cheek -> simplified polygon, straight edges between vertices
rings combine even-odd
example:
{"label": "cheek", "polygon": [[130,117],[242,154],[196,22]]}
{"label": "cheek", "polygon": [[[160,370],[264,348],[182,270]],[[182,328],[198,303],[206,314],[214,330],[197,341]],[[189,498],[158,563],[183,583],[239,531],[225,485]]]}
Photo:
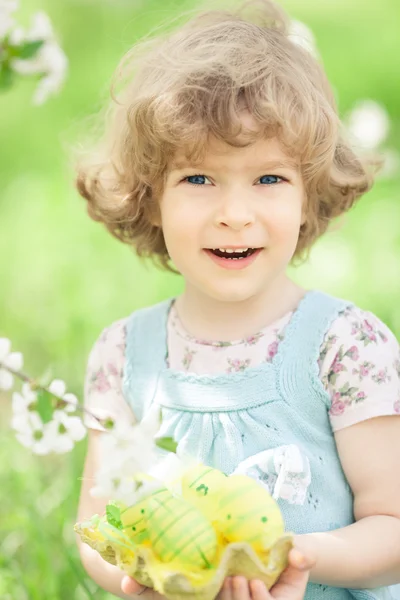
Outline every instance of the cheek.
{"label": "cheek", "polygon": [[175,193],[169,193],[164,197],[160,206],[161,222],[165,237],[169,232],[173,232],[174,236],[190,237],[194,231],[199,230],[202,223],[207,221],[207,204],[198,193],[196,198],[188,198],[176,191]]}
{"label": "cheek", "polygon": [[265,217],[268,229],[270,235],[278,239],[289,239],[298,235],[301,223],[301,207],[300,203],[285,202],[269,207],[269,210]]}
{"label": "cheek", "polygon": [[196,224],[198,224],[198,219],[193,218],[193,214],[188,208],[188,204],[180,202],[178,197],[169,197],[164,199],[160,207],[161,221],[161,225],[163,232],[165,243],[170,256],[174,259],[177,255],[181,253],[182,247],[189,249],[190,246],[197,237],[196,232]]}

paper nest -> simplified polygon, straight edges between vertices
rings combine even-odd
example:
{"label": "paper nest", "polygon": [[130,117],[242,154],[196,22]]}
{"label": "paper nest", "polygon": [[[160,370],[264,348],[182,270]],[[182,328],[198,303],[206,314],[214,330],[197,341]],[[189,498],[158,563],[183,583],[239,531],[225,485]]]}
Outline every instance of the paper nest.
{"label": "paper nest", "polygon": [[257,579],[263,581],[268,589],[272,587],[287,565],[289,552],[292,547],[292,537],[289,533],[280,537],[272,548],[261,558],[248,543],[241,542],[231,543],[220,547],[219,552],[210,569],[184,572],[181,565],[161,562],[154,554],[151,547],[143,545],[134,548],[123,538],[115,539],[115,544],[104,536],[93,521],[75,524],[75,530],[83,541],[99,553],[105,561],[117,566],[143,585],[154,589],[169,600],[187,600],[191,598],[198,600],[213,600],[218,594],[226,577],[237,575],[245,576],[248,580]]}

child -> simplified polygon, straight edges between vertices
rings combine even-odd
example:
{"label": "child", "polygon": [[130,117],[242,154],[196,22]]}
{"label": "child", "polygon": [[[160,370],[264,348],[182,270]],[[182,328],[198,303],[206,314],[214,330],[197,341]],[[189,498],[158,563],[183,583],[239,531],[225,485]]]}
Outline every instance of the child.
{"label": "child", "polygon": [[[395,337],[378,318],[346,301],[295,284],[287,275],[288,264],[305,253],[327,229],[331,220],[348,210],[372,185],[371,166],[357,156],[344,139],[332,92],[321,67],[310,52],[291,41],[287,16],[271,2],[259,1],[236,12],[212,11],[196,17],[175,32],[145,45],[133,75],[122,68],[125,85],[111,113],[101,156],[78,172],[78,189],[88,202],[90,216],[104,223],[113,235],[134,248],[139,256],[152,258],[183,275],[185,286],[181,296],[136,312],[108,327],[94,346],[89,359],[86,390],[86,407],[101,416],[107,413],[117,419],[141,419],[153,403],[161,405],[163,420],[160,435],[173,436],[182,450],[227,473],[243,472],[258,479],[276,497],[299,551],[316,557],[305,598],[330,600],[399,598],[400,566],[400,355]],[[98,464],[98,440],[102,434],[93,423],[78,518],[87,517],[105,507],[89,496],[90,481]],[[117,593],[122,578],[82,548],[83,564],[100,585]],[[224,589],[225,598],[263,600],[246,583],[237,590]],[[128,68],[135,49],[122,66]]]}

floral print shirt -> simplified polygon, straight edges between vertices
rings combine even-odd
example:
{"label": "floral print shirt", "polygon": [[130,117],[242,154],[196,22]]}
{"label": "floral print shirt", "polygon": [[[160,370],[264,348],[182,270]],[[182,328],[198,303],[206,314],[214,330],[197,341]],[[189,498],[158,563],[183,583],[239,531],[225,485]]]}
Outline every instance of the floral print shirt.
{"label": "floral print shirt", "polygon": [[[392,332],[373,314],[352,306],[341,312],[332,324],[321,345],[318,364],[321,380],[331,400],[329,415],[333,432],[373,417],[400,414],[400,351],[398,342]],[[285,334],[285,327],[294,313],[290,313],[248,338],[230,342],[213,342],[195,339],[185,331],[173,303],[168,318],[168,366],[176,370],[201,374],[231,373],[244,370],[272,360]],[[98,417],[110,416],[115,419],[133,419],[132,411],[124,400],[122,389],[122,377],[124,361],[126,319],[121,319],[105,329],[95,344],[89,358],[85,387],[85,407]],[[88,427],[102,429],[95,420],[87,416],[85,420]]]}

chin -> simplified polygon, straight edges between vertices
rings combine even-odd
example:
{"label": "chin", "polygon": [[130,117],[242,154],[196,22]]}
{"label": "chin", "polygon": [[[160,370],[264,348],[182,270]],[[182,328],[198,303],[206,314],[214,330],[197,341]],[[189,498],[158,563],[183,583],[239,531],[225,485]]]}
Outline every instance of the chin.
{"label": "chin", "polygon": [[248,288],[246,290],[243,284],[240,286],[224,286],[220,288],[216,288],[210,289],[205,293],[209,296],[220,302],[245,302],[259,293],[259,290],[252,290]]}

